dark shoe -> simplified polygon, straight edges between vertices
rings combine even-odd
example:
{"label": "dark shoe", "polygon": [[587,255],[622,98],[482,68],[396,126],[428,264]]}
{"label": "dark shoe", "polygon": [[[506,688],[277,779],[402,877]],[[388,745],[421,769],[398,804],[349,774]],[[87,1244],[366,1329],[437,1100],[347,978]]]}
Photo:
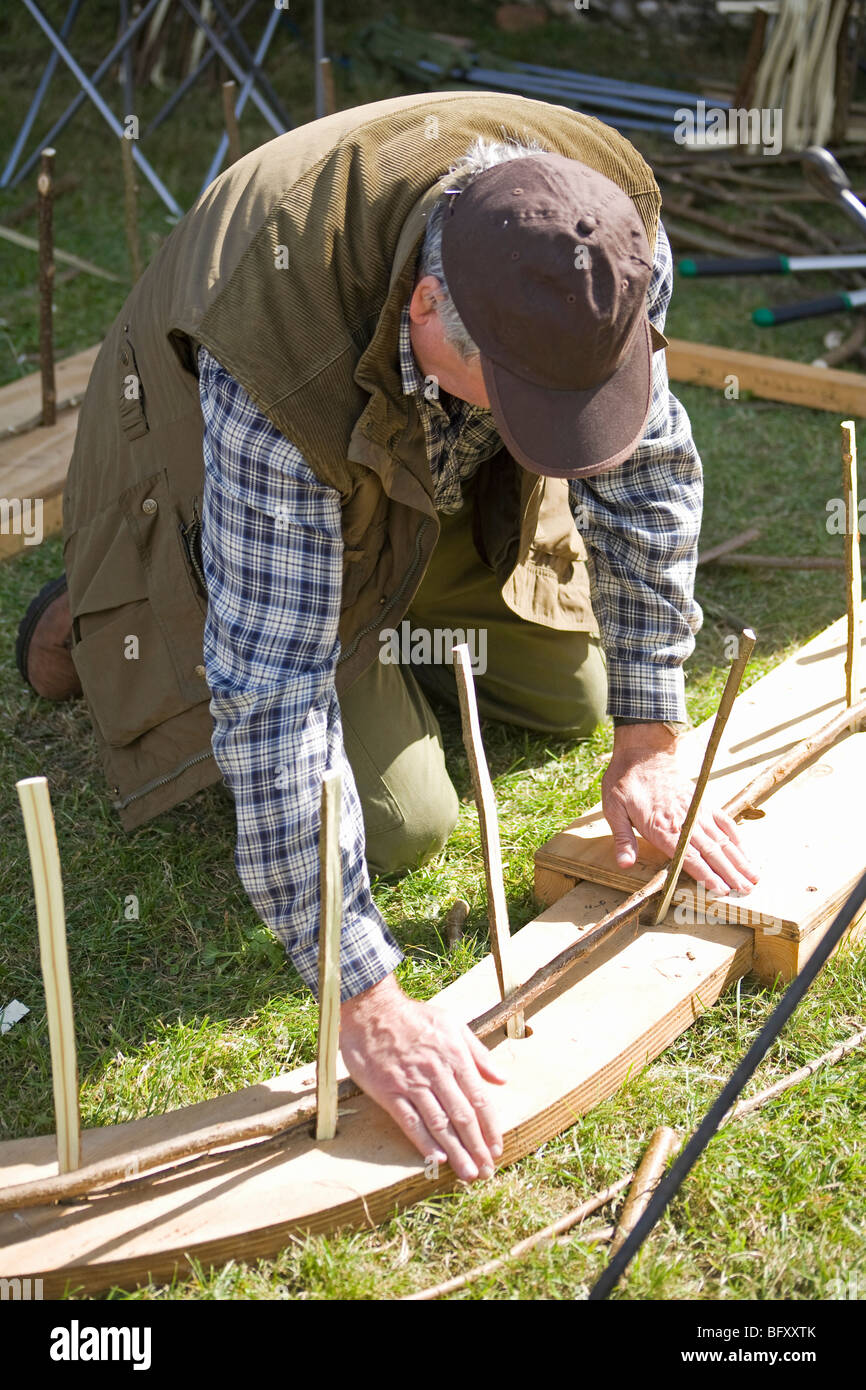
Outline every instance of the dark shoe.
{"label": "dark shoe", "polygon": [[16,661],[21,677],[41,696],[52,701],[63,701],[82,694],[82,688],[71,657],[72,621],[69,606],[65,573],[46,584],[30,604],[19,625],[16,643]]}

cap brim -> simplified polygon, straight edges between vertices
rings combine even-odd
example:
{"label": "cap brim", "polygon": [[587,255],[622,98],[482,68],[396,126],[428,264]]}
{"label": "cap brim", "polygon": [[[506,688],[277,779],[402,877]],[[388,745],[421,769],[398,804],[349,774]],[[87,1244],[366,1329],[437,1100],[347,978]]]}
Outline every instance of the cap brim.
{"label": "cap brim", "polygon": [[494,420],[509,451],[523,467],[537,474],[558,477],[581,477],[610,470],[626,460],[640,441],[650,412],[653,347],[647,315],[634,335],[634,346],[611,377],[593,390],[573,391],[542,389],[507,371],[482,354],[481,366]]}

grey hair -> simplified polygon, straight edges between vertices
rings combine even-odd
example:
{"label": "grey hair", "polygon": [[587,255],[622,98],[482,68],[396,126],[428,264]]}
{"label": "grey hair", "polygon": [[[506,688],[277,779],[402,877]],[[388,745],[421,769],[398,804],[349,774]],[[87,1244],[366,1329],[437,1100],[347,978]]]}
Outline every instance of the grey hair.
{"label": "grey hair", "polygon": [[483,171],[510,160],[542,151],[544,147],[534,140],[528,146],[515,141],[495,141],[482,137],[477,137],[466,154],[455,163],[442,181],[447,191],[434,205],[428,218],[418,264],[418,277],[434,276],[442,286],[436,305],[445,338],[466,361],[479,355],[479,349],[469,334],[458,313],[448,288],[442,263],[441,247],[444,216],[449,204],[449,194],[462,191]]}

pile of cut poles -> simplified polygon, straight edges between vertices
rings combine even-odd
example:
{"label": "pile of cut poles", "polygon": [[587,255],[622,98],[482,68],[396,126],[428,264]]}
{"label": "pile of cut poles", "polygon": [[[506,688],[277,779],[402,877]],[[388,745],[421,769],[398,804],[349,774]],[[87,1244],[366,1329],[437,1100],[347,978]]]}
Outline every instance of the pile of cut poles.
{"label": "pile of cut poles", "polygon": [[[664,221],[673,242],[680,249],[703,249],[717,254],[680,260],[678,270],[685,277],[772,275],[794,276],[825,273],[840,279],[845,288],[819,298],[755,309],[752,322],[764,328],[828,314],[857,310],[866,304],[866,210],[840,163],[828,149],[813,146],[799,154],[806,183],[798,187],[784,186],[780,180],[735,170],[723,160],[680,168],[661,158],[656,171],[664,194]],[[827,202],[842,211],[860,231],[860,243],[846,244],[787,206],[789,202]],[[836,365],[861,351],[866,340],[866,328],[861,319],[848,340],[813,365]],[[706,212],[706,204],[712,201],[748,207],[753,216],[748,225]],[[760,198],[772,192],[776,197],[762,208]],[[691,220],[698,231],[682,227],[680,219]],[[705,235],[705,228],[724,237]],[[701,206],[691,206],[697,197]]]}
{"label": "pile of cut poles", "polygon": [[[595,116],[617,129],[643,131],[671,140],[678,126],[678,113],[692,109],[702,100],[701,94],[538,64],[506,60],[494,53],[473,50],[461,41],[403,27],[390,18],[368,26],[359,37],[364,51],[376,60],[393,67],[421,86],[457,86],[513,93],[574,108]],[[727,110],[728,100],[713,98],[713,105]]]}

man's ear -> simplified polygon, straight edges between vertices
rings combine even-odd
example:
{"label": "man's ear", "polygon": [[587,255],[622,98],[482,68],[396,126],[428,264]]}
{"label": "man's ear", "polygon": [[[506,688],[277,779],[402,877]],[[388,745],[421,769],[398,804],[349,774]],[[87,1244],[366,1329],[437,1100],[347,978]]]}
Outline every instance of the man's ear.
{"label": "man's ear", "polygon": [[441,290],[441,282],[434,275],[426,275],[416,282],[410,302],[409,313],[412,321],[418,323],[423,322],[432,314],[436,312],[436,304],[439,298]]}

